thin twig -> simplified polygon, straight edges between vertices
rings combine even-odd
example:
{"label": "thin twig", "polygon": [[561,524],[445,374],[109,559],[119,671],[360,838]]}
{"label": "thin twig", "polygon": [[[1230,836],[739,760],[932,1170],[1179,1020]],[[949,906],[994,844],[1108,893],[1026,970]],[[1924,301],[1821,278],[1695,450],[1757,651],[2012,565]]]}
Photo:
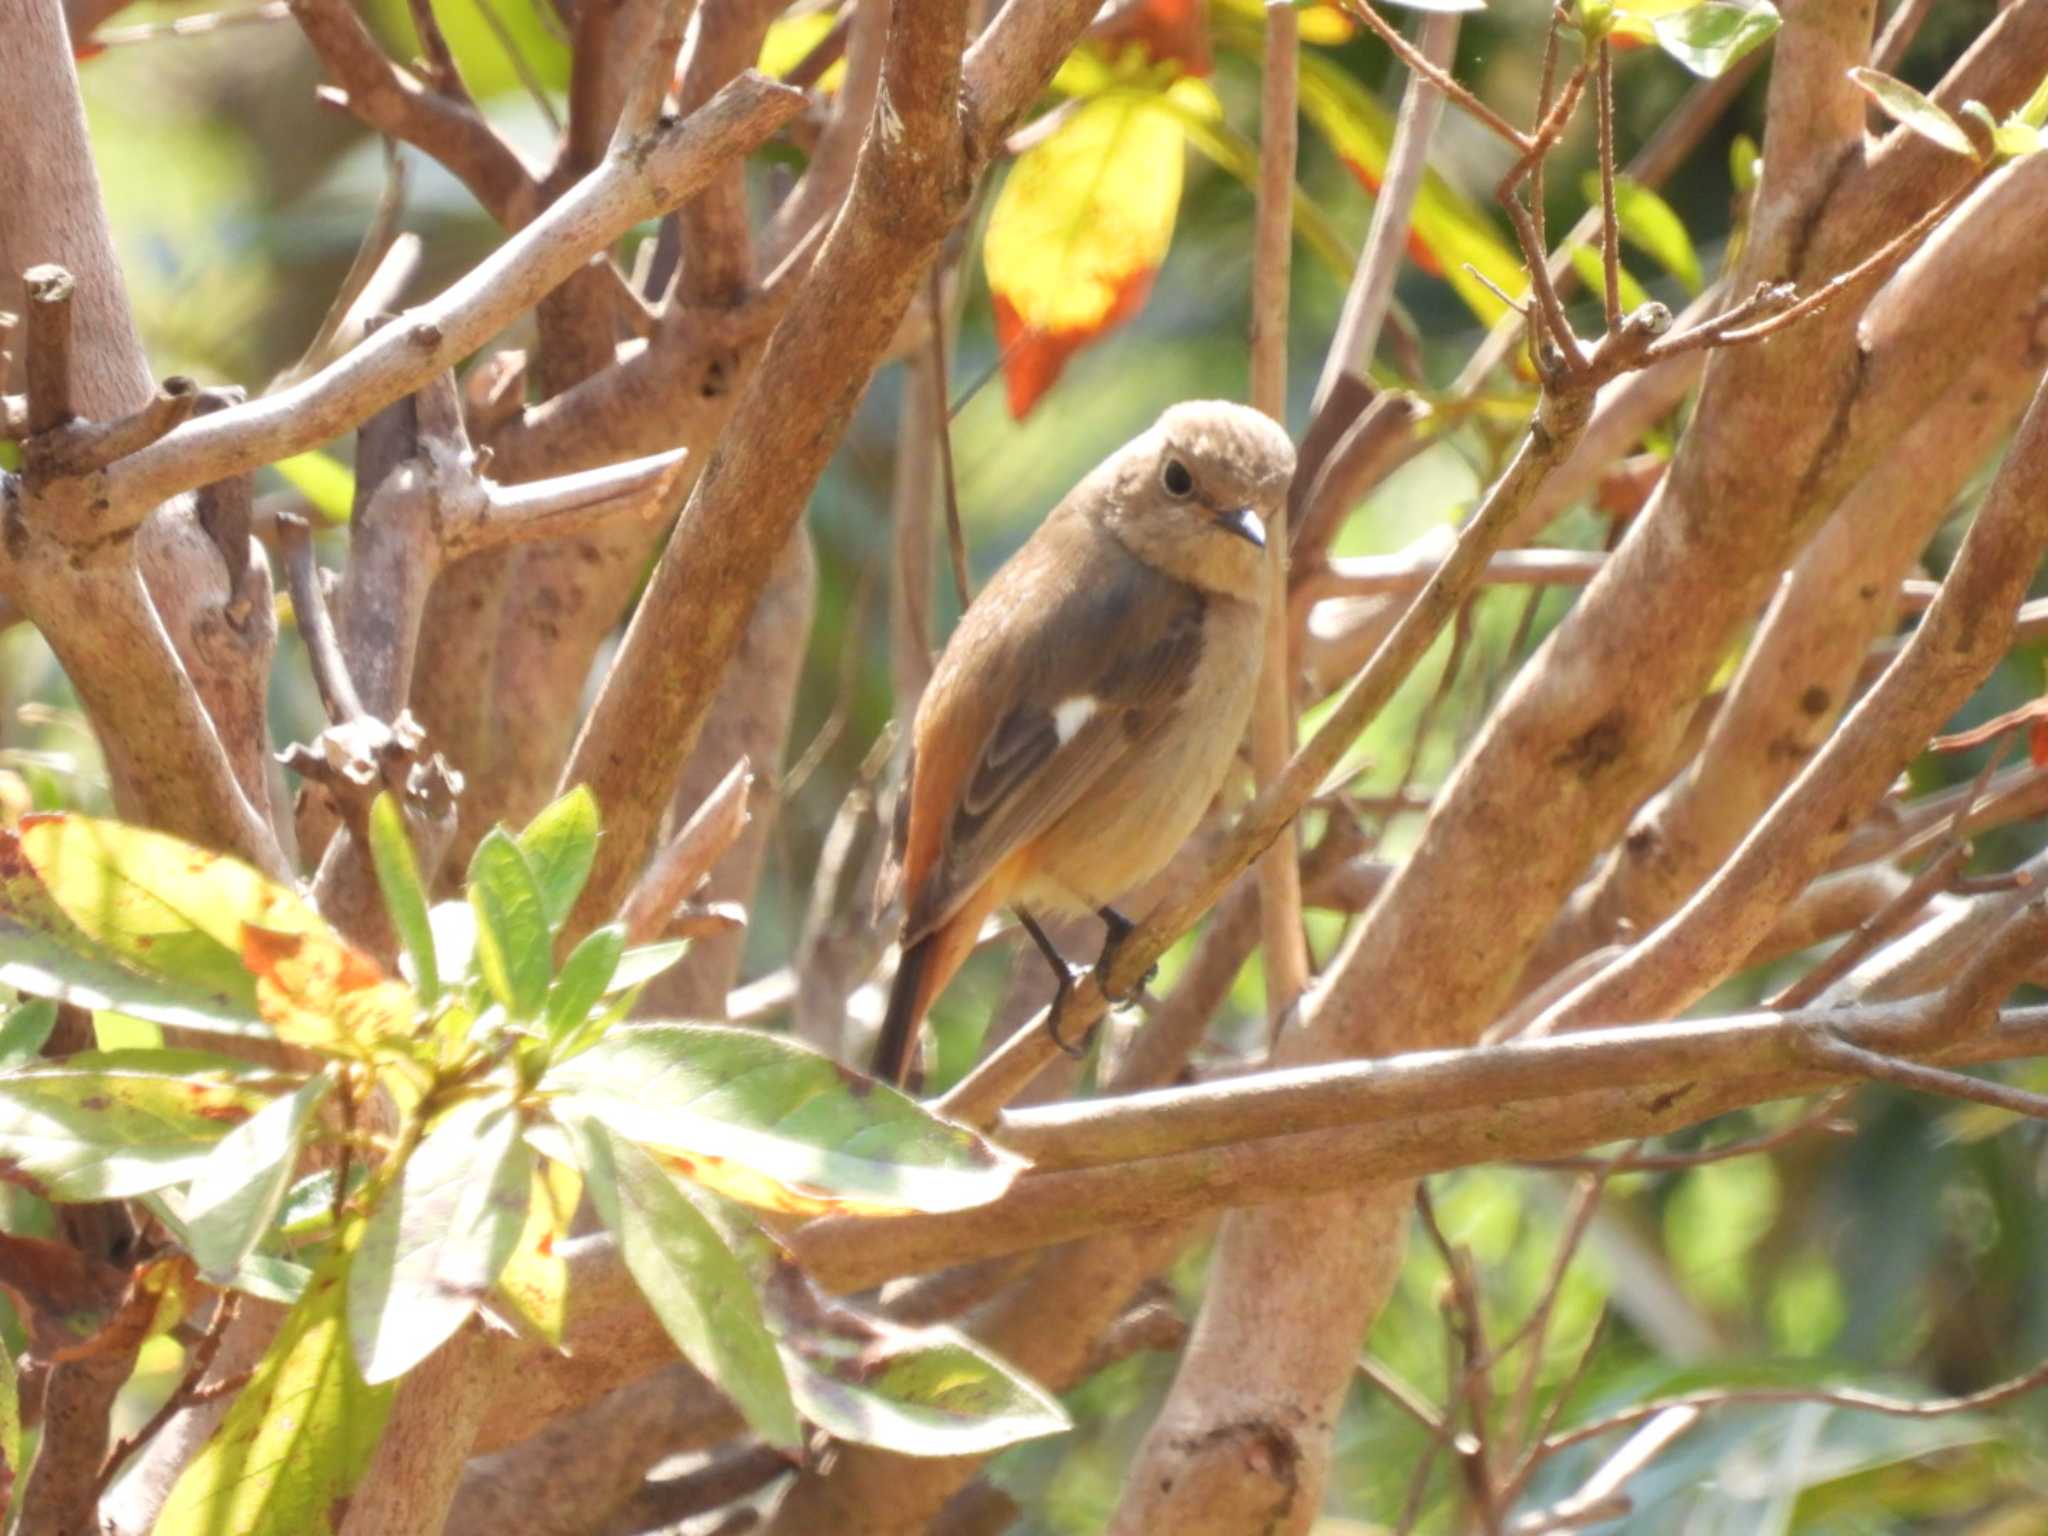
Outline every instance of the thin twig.
{"label": "thin twig", "polygon": [[1524,1166],[1562,1172],[1590,1171],[1606,1174],[1679,1171],[1771,1152],[1813,1131],[1839,1135],[1853,1134],[1854,1126],[1836,1117],[1835,1112],[1851,1095],[1852,1089],[1837,1089],[1823,1096],[1813,1107],[1782,1127],[1763,1135],[1687,1152],[1671,1153],[1645,1153],[1635,1150],[1609,1157],[1591,1156],[1538,1160]]}
{"label": "thin twig", "polygon": [[948,386],[948,338],[943,291],[943,264],[935,264],[926,290],[931,333],[931,376],[933,428],[937,441],[952,573],[958,600],[963,613],[972,601],[972,586],[958,495],[947,402]]}
{"label": "thin twig", "polygon": [[226,1332],[240,1311],[242,1293],[229,1290],[220,1292],[213,1319],[189,1353],[186,1369],[176,1388],[140,1428],[114,1445],[101,1466],[91,1499],[96,1506],[129,1456],[153,1439],[176,1414],[204,1399],[202,1384],[218,1352]]}
{"label": "thin twig", "polygon": [[408,7],[416,34],[423,50],[426,80],[438,93],[468,103],[469,97],[433,7],[433,0],[408,0]]}
{"label": "thin twig", "polygon": [[[1261,96],[1261,140],[1254,233],[1250,367],[1251,404],[1285,428],[1292,203],[1296,168],[1299,42],[1297,17],[1290,0],[1268,0]],[[1284,504],[1273,514],[1269,535],[1272,590],[1266,615],[1262,667],[1249,731],[1255,783],[1262,792],[1283,772],[1295,746],[1292,627],[1284,593],[1287,510]],[[1292,825],[1282,828],[1258,863],[1269,1039],[1274,1039],[1310,984],[1310,964],[1302,918],[1301,875]]]}
{"label": "thin twig", "polygon": [[1640,1424],[1672,1409],[1810,1403],[1912,1419],[1931,1419],[1995,1408],[2048,1384],[2048,1360],[2025,1373],[1975,1393],[1916,1401],[1859,1389],[1773,1388],[1709,1389],[1654,1399],[1550,1437],[1539,1448],[1544,1459],[1589,1441]]}
{"label": "thin twig", "polygon": [[[563,126],[560,116],[548,92],[517,42],[497,12],[493,0],[471,0],[485,24],[539,110],[552,135],[560,136]],[[430,0],[416,0],[423,7]]]}
{"label": "thin twig", "polygon": [[661,937],[677,908],[694,892],[744,829],[748,820],[749,793],[754,779],[747,759],[743,756],[654,857],[622,907],[619,918],[630,944],[642,944]]}
{"label": "thin twig", "polygon": [[[1764,1003],[1766,1007],[1790,1010],[1812,1002],[1871,953],[1905,929],[1935,896],[1949,887],[1972,848],[1968,842],[1953,837],[1898,895],[1860,924],[1846,940],[1810,970]],[[1967,800],[1958,812],[1958,822],[1969,807]]]}
{"label": "thin twig", "polygon": [[331,724],[339,726],[363,717],[364,711],[352,681],[326,602],[306,520],[289,513],[277,517],[277,536],[281,546],[298,631],[305,646],[317,688]]}
{"label": "thin twig", "polygon": [[39,265],[22,274],[26,301],[26,358],[27,428],[30,438],[46,433],[72,419],[72,302],[76,285],[73,276],[59,265]]}
{"label": "thin twig", "polygon": [[[1346,373],[1367,376],[1397,275],[1403,261],[1413,207],[1426,173],[1428,155],[1445,98],[1430,74],[1415,70],[1405,88],[1384,175],[1376,195],[1371,226],[1347,293],[1336,333],[1329,346],[1313,402],[1312,418],[1322,415],[1339,380]],[[1457,12],[1435,12],[1423,17],[1418,47],[1422,60],[1436,70],[1449,65],[1455,52],[1461,19]]]}
{"label": "thin twig", "polygon": [[1529,154],[1536,141],[1516,128],[1405,39],[1364,0],[1343,0],[1343,8],[1357,19],[1364,21],[1411,71],[1429,80],[1437,89],[1522,154]]}
{"label": "thin twig", "polygon": [[1603,301],[1606,326],[1610,332],[1620,327],[1622,316],[1620,293],[1619,225],[1616,201],[1613,106],[1613,70],[1610,40],[1603,36],[1598,45],[1598,68],[1595,79],[1602,222]]}

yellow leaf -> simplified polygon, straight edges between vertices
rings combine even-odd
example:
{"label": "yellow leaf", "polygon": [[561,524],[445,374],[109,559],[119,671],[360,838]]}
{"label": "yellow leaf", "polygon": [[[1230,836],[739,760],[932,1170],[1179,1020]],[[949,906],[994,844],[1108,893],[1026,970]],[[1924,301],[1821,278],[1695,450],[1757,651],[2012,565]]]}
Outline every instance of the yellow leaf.
{"label": "yellow leaf", "polygon": [[313,1049],[367,1056],[376,1045],[409,1035],[417,1006],[409,987],[386,977],[375,961],[330,933],[288,933],[245,924],[242,931],[242,961],[255,980],[258,1010],[281,1041]]}
{"label": "yellow leaf", "polygon": [[983,251],[1013,414],[1021,418],[1057,376],[1068,356],[1139,310],[1170,244],[1182,188],[1185,133],[1171,112],[1140,95],[1122,94],[1084,102],[1048,137],[1013,165],[991,216]]}
{"label": "yellow leaf", "polygon": [[[779,20],[770,25],[764,39],[757,66],[763,73],[779,79],[787,75],[830,33],[835,23],[835,16],[827,10]],[[846,68],[843,54],[818,78],[817,87],[824,92],[836,91],[844,79]]]}
{"label": "yellow leaf", "polygon": [[569,1235],[581,1188],[580,1172],[553,1159],[543,1159],[532,1175],[532,1197],[528,1204],[526,1224],[509,1259],[499,1275],[492,1296],[492,1307],[517,1329],[559,1349],[561,1345],[566,1314],[567,1266],[559,1248]]}

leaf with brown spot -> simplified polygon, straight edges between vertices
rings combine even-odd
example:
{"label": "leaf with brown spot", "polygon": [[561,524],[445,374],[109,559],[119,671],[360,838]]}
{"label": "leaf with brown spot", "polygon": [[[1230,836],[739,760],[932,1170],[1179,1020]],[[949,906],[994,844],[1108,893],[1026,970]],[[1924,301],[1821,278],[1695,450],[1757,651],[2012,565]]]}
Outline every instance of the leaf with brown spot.
{"label": "leaf with brown spot", "polygon": [[376,962],[330,933],[279,932],[245,924],[241,938],[241,960],[254,981],[260,1015],[281,1041],[317,1050],[366,1058],[377,1046],[409,1036],[418,1009],[410,988],[386,976]]}

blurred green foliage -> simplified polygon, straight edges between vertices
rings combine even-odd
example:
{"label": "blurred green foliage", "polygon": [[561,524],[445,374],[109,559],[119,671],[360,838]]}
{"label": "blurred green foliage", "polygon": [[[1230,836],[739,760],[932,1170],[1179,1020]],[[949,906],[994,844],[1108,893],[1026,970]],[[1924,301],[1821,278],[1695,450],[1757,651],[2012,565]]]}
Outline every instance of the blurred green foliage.
{"label": "blurred green foliage", "polygon": [[[2040,1126],[1968,1141],[1947,1133],[1940,1106],[1875,1088],[1853,1100],[1854,1136],[1800,1138],[1773,1155],[1616,1179],[1561,1287],[1533,1382],[1534,1408],[1569,1390],[1562,1426],[1655,1394],[1742,1380],[1956,1393],[2005,1377],[2048,1352],[2048,1239]],[[348,119],[315,104],[312,57],[289,22],[113,48],[83,65],[94,142],[140,325],[156,369],[260,388],[310,341],[382,187],[382,154]],[[1172,251],[1139,318],[1077,356],[1027,421],[1013,422],[991,377],[997,359],[986,290],[968,262],[951,427],[973,568],[984,579],[1085,469],[1180,397],[1244,394],[1252,196],[1239,182],[1194,156]],[[2048,1403],[2028,1398],[1990,1415],[1926,1422],[1803,1405],[1718,1409],[1638,1478],[1628,1532],[1953,1532],[1987,1536],[2048,1529],[2048,1478],[2039,1459]],[[858,653],[845,732],[782,815],[750,933],[749,976],[787,961],[825,828],[890,713],[886,605],[879,595],[900,377],[879,378],[811,508],[822,585],[789,761],[838,707],[844,653]],[[1360,795],[1442,782],[1508,671],[1569,608],[1569,593],[1545,592],[1525,621],[1522,593],[1494,590],[1475,603],[1469,645],[1424,738],[1415,737],[1451,650],[1447,637],[1358,744]],[[1171,1382],[1171,1360],[1145,1354],[1110,1367],[1066,1397],[1078,1432],[1007,1453],[995,1474],[1024,1507],[1023,1532],[1076,1536],[1102,1527],[1136,1442]],[[1568,1175],[1482,1168],[1433,1181],[1445,1235],[1474,1259],[1489,1336],[1507,1337],[1543,1292],[1571,1196]],[[70,690],[36,637],[19,625],[0,638],[5,758],[37,805],[106,809],[105,777]],[[1339,552],[1389,551],[1466,512],[1511,445],[1511,426],[1473,416],[1380,488],[1343,528]],[[1343,1407],[1329,1531],[1391,1529],[1431,1442],[1421,1425],[1361,1381]],[[1443,1402],[1449,1369],[1442,1256],[1417,1234],[1369,1353],[1434,1405]],[[1661,193],[1710,279],[1723,260],[1731,226],[1730,148],[1762,133],[1762,85],[1755,83]],[[1535,93],[1542,7],[1498,3],[1466,23],[1458,73],[1510,115],[1526,116]],[[407,223],[428,241],[414,296],[434,290],[492,246],[497,233],[447,174],[411,153]],[[471,89],[495,123],[538,157],[550,135],[476,0],[451,0],[439,12]],[[1429,382],[1446,383],[1479,338],[1445,283],[1408,271],[1396,298]],[[1337,280],[1298,250],[1290,336],[1292,418],[1299,426],[1343,295]],[[1670,60],[1644,50],[1618,62],[1618,138],[1624,156],[1654,130],[1693,82]],[[942,1078],[963,1070],[1000,992],[1006,957],[979,959],[938,1007]],[[1992,0],[1936,5],[1899,77],[1929,86],[1995,10]],[[1362,240],[1371,200],[1325,146],[1306,135],[1300,182],[1347,240]],[[568,54],[530,0],[486,0],[559,106]],[[1480,202],[1505,165],[1500,146],[1451,114],[1434,163]],[[1553,230],[1579,216],[1592,157],[1590,114],[1583,114],[1546,181]],[[278,738],[304,735],[319,714],[301,659],[288,647],[276,670]],[[1652,295],[1678,307],[1696,279],[1651,212],[1653,258],[1631,264]],[[2039,693],[2042,655],[2024,651],[1956,722],[1966,726]],[[1458,1531],[1461,1480],[1450,1456],[1436,1454],[1419,1500],[1421,1531]],[[1228,123],[1255,135],[1257,78],[1248,60],[1224,53],[1213,81]],[[1619,1442],[1610,1440],[1550,1463],[1530,1486],[1532,1502],[1562,1496]],[[1400,84],[1379,44],[1363,35],[1333,57],[1388,102]],[[1750,1137],[1784,1121],[1783,1106],[1738,1115],[1675,1140],[1682,1149]],[[2004,868],[2041,844],[2039,828],[2019,826],[1979,840],[1979,866]],[[1605,516],[1580,508],[1551,530],[1552,541],[1597,549],[1611,536]],[[48,1207],[0,1185],[0,1226],[46,1232]],[[404,0],[373,0],[375,25],[402,56],[413,48]],[[1970,776],[1975,755],[1916,763],[1916,790]],[[124,1413],[137,1419],[176,1368],[154,1357]],[[1171,1276],[1187,1308],[1199,1304],[1205,1260],[1195,1252]],[[1387,817],[1381,848],[1396,857],[1414,842],[1418,816]],[[1231,999],[1242,1021],[1262,1016],[1256,964]],[[1711,1006],[1740,1006],[1766,989],[1756,976],[1719,990]],[[194,6],[149,4],[121,13],[122,26],[191,12]],[[1519,1352],[1493,1372],[1503,1403],[1522,1379]],[[1929,553],[1937,576],[1953,552],[1962,512]],[[937,617],[943,634],[959,606],[942,578]],[[1326,955],[1340,928],[1331,918],[1313,936]],[[1157,989],[1169,987],[1184,949],[1167,958]]]}

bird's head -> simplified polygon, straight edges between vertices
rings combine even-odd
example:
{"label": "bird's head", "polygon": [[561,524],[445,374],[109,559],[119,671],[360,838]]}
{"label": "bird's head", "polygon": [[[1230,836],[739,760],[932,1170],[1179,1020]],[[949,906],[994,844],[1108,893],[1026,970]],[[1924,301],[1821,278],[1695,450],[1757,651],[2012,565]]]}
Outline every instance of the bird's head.
{"label": "bird's head", "polygon": [[1249,601],[1262,601],[1270,586],[1275,563],[1266,538],[1269,521],[1284,503],[1295,464],[1294,448],[1283,430],[1263,413],[1226,401],[1193,401],[1170,407],[1152,428],[1129,443],[1112,462],[1114,491],[1103,503],[1103,520],[1111,533],[1141,559],[1172,576],[1208,592]]}

